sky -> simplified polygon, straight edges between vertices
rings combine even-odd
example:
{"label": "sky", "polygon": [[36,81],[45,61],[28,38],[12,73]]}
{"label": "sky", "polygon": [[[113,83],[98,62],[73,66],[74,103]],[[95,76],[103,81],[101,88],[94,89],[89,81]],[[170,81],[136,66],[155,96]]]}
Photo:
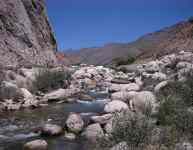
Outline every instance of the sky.
{"label": "sky", "polygon": [[145,34],[159,30],[163,28],[174,24],[180,21],[186,20],[193,15],[193,0],[46,0],[46,4],[49,18],[50,21],[57,40],[59,50],[86,48],[87,47],[98,47],[108,43],[115,43],[122,42],[120,43],[130,42],[135,40],[141,36]]}

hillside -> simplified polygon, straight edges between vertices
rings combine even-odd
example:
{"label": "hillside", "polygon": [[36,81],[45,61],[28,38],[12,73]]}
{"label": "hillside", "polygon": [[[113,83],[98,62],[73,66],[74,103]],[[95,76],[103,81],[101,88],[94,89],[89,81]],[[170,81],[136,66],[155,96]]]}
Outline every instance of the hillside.
{"label": "hillside", "polygon": [[115,58],[120,57],[124,57],[128,55],[135,56],[139,59],[144,59],[151,58],[151,59],[167,54],[181,50],[193,50],[193,18],[188,19],[190,20],[183,21],[176,24],[170,27],[167,27],[156,32],[145,35],[133,42],[124,44],[122,43],[116,43],[104,45],[103,47],[91,48],[84,48],[77,51],[69,51],[65,52],[66,55],[72,64],[82,63],[93,64],[107,64],[111,63],[112,59]]}
{"label": "hillside", "polygon": [[12,66],[37,65],[50,65],[56,63],[55,53],[57,49],[55,37],[54,36],[50,25],[48,19],[46,12],[44,0],[1,0],[0,3],[0,65],[7,66]]}

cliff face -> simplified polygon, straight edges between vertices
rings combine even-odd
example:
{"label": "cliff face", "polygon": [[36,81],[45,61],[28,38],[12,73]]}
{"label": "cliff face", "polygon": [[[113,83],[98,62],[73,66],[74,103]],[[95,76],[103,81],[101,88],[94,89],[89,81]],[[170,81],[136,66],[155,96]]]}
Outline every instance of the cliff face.
{"label": "cliff face", "polygon": [[56,41],[50,26],[46,12],[45,7],[44,0],[0,0],[0,65],[7,66],[12,66],[35,65],[51,65],[56,63],[55,53],[57,49]]}

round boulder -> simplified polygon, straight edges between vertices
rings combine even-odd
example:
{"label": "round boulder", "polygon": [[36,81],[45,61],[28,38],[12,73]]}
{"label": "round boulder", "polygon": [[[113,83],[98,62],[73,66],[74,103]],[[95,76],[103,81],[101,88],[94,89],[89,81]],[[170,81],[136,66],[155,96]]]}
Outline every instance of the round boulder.
{"label": "round boulder", "polygon": [[62,127],[58,126],[59,125],[50,124],[46,124],[42,127],[41,134],[43,135],[54,136],[62,134],[63,130]]}
{"label": "round boulder", "polygon": [[66,125],[69,131],[76,133],[80,132],[80,130],[81,132],[84,126],[84,122],[79,114],[73,113],[71,113],[67,119],[66,121]]}
{"label": "round boulder", "polygon": [[128,110],[129,108],[127,104],[119,100],[115,100],[113,101],[112,101],[108,103],[105,105],[104,110],[105,112],[110,113],[119,112],[124,110]]}
{"label": "round boulder", "polygon": [[33,140],[35,141],[28,142],[24,145],[24,149],[29,150],[43,150],[47,149],[48,145],[46,141],[44,140]]}

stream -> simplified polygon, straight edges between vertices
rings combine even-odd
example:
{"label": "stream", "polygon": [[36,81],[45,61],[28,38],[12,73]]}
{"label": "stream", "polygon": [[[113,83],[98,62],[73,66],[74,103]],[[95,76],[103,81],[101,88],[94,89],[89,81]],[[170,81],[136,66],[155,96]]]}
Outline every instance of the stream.
{"label": "stream", "polygon": [[74,103],[60,103],[62,104],[51,103],[47,106],[42,107],[34,109],[25,109],[17,111],[7,112],[0,113],[0,150],[22,150],[23,144],[29,141],[42,138],[47,141],[49,146],[48,150],[89,150],[88,144],[89,146],[88,141],[82,137],[77,137],[77,139],[72,141],[65,139],[64,135],[59,136],[50,138],[46,137],[40,137],[39,134],[32,132],[34,131],[43,125],[47,123],[51,123],[56,124],[63,126],[65,125],[65,122],[70,112],[80,113],[84,120],[88,121],[90,116],[103,113],[104,105],[106,101],[105,100],[109,95],[104,91],[95,92],[97,91],[91,91],[87,93],[96,99],[93,101],[83,101],[79,100]]}

